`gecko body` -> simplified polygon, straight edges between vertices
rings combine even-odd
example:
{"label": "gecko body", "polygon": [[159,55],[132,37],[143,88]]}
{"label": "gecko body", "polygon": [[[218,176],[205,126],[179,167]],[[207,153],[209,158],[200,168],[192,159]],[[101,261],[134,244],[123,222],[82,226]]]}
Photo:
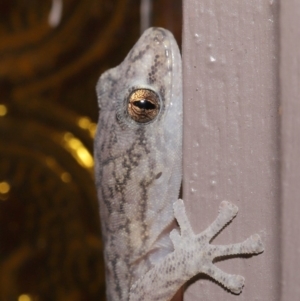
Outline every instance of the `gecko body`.
{"label": "gecko body", "polygon": [[234,254],[257,253],[264,251],[259,235],[253,235],[242,243],[223,246],[210,245],[209,241],[237,214],[237,207],[227,202],[221,203],[218,217],[207,229],[199,234],[194,234],[187,218],[182,200],[177,200],[182,177],[182,81],[181,58],[177,44],[170,32],[161,28],[151,28],[146,30],[121,64],[101,75],[97,85],[98,102],[101,110],[95,140],[95,160],[96,184],[99,202],[106,268],[107,301],[135,300],[152,301],[156,300],[168,301],[185,282],[200,272],[207,274],[235,293],[240,293],[245,280],[242,276],[226,274],[212,264],[213,258]]}

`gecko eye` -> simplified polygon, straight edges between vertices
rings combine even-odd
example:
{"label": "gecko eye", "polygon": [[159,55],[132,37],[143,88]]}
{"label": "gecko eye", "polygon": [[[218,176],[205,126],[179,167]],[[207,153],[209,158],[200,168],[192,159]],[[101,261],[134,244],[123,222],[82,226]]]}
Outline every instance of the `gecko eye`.
{"label": "gecko eye", "polygon": [[160,110],[160,100],[158,95],[154,91],[147,89],[137,89],[130,94],[128,102],[127,111],[130,117],[135,121],[139,123],[146,123],[152,121],[158,114]]}

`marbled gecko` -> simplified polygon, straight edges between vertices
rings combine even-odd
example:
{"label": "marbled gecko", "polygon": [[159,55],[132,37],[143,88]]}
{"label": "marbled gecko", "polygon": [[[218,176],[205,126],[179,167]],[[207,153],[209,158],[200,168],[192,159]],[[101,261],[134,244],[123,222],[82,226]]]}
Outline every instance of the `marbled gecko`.
{"label": "marbled gecko", "polygon": [[120,65],[102,74],[97,85],[97,95],[101,111],[95,140],[96,182],[100,207],[106,269],[107,300],[112,301],[122,300],[169,301],[179,288],[189,279],[199,273],[205,273],[235,293],[240,293],[244,284],[244,277],[237,275],[230,275],[217,268],[212,262],[217,257],[236,254],[251,254],[263,252],[263,245],[258,234],[249,237],[245,242],[228,245],[210,245],[210,240],[237,214],[238,208],[225,200],[220,205],[218,217],[208,228],[199,234],[194,234],[185,212],[183,200],[177,200],[182,178],[182,81],[181,58],[178,47],[171,33],[163,28],[149,28],[141,37]]}

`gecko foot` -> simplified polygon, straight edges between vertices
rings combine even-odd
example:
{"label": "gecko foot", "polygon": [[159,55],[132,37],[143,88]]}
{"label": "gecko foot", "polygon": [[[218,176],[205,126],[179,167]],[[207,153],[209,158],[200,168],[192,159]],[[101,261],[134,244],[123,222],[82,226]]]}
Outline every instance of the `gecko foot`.
{"label": "gecko foot", "polygon": [[174,245],[175,251],[183,252],[182,256],[186,258],[185,262],[188,266],[187,268],[191,273],[191,277],[201,272],[208,275],[220,283],[234,293],[239,294],[243,289],[245,278],[239,275],[231,275],[224,272],[218,268],[213,264],[213,260],[219,257],[231,255],[254,254],[260,253],[264,251],[263,243],[259,235],[255,234],[251,236],[243,242],[234,244],[224,245],[212,245],[209,243],[212,238],[224,228],[226,224],[232,220],[236,215],[238,211],[238,207],[231,203],[224,201],[220,204],[218,216],[210,226],[202,232],[198,234],[194,234],[192,228],[186,215],[184,204],[182,200],[179,200],[174,203],[174,214],[180,227],[180,235],[178,231],[172,231],[170,237]]}

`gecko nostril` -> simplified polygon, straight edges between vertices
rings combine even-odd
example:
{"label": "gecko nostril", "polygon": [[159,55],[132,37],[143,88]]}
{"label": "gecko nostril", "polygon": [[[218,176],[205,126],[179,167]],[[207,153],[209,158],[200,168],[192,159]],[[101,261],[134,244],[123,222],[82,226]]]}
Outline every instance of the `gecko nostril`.
{"label": "gecko nostril", "polygon": [[156,176],[155,179],[159,179],[161,177],[162,173],[163,172],[159,172]]}

